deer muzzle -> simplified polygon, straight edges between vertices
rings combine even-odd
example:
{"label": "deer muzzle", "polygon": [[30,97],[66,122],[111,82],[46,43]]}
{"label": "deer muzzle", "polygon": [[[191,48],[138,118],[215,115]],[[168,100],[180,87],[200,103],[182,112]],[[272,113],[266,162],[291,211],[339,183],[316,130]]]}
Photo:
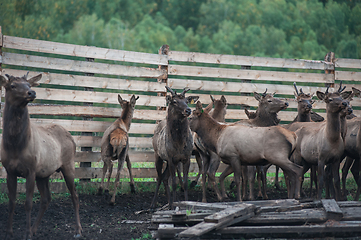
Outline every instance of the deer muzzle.
{"label": "deer muzzle", "polygon": [[36,92],[33,90],[29,90],[27,93],[27,99],[31,101],[35,99],[36,97]]}
{"label": "deer muzzle", "polygon": [[192,112],[190,108],[188,106],[184,111],[184,113],[183,114],[188,117],[189,116],[190,116]]}

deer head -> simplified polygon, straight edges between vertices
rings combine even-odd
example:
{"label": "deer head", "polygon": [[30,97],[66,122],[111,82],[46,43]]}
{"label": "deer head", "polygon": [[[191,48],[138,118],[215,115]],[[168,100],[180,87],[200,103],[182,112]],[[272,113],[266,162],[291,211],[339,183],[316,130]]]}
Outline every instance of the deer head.
{"label": "deer head", "polygon": [[329,88],[328,86],[325,93],[318,91],[316,93],[318,98],[326,103],[326,111],[332,113],[338,113],[343,109],[345,109],[348,105],[347,99],[351,96],[352,92],[351,91],[347,91],[343,92],[345,88],[344,86],[342,89],[342,83],[341,81],[339,89],[335,92],[331,93],[328,92]]}
{"label": "deer head", "polygon": [[135,97],[135,95],[132,95],[132,96],[129,102],[127,100],[123,100],[121,96],[118,93],[118,101],[122,108],[122,109],[126,109],[129,106],[134,109],[136,101],[137,100],[139,99],[139,96]]}
{"label": "deer head", "polygon": [[209,118],[209,113],[212,108],[213,103],[210,103],[204,110],[200,101],[197,101],[195,110],[193,110],[193,112],[190,118],[189,117],[190,123],[189,121],[191,130],[196,132],[199,128],[199,124],[203,124],[201,122],[201,118],[205,116],[206,114]]}
{"label": "deer head", "polygon": [[267,94],[267,88],[266,91],[262,94],[260,94],[256,92],[254,92],[254,95],[255,99],[259,101],[259,108],[264,109],[268,112],[271,113],[277,113],[282,110],[287,108],[289,106],[288,102],[286,102],[277,98],[274,98],[273,95],[275,94]]}
{"label": "deer head", "polygon": [[184,88],[183,92],[181,94],[177,94],[177,93],[167,86],[165,86],[166,88],[171,94],[166,96],[166,100],[168,105],[168,108],[171,114],[180,115],[184,117],[188,117],[191,113],[191,109],[188,106],[188,104],[197,101],[199,97],[197,96],[191,96],[185,97],[185,93],[191,89]]}
{"label": "deer head", "polygon": [[312,99],[313,95],[307,94],[305,94],[302,90],[302,88],[301,87],[299,92],[296,85],[296,83],[294,83],[295,92],[294,92],[296,100],[298,104],[298,113],[301,114],[308,114],[312,109],[312,105],[314,102]]}
{"label": "deer head", "polygon": [[6,102],[13,104],[11,105],[22,106],[26,106],[29,102],[34,100],[36,97],[36,93],[35,91],[31,89],[31,87],[40,85],[37,82],[41,79],[42,75],[43,74],[40,74],[28,80],[27,79],[27,74],[22,77],[16,77],[5,74],[5,76],[0,76],[0,85],[5,87],[6,93]]}

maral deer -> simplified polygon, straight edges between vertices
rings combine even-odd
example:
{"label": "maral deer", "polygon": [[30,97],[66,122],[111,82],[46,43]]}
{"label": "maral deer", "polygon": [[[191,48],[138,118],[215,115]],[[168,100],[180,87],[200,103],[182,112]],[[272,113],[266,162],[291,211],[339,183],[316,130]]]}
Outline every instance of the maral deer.
{"label": "maral deer", "polygon": [[[208,176],[209,183],[212,185],[216,193],[218,199],[220,202],[222,198],[218,188],[216,184],[216,179],[215,174],[220,164],[221,159],[219,157],[216,153],[209,149],[207,149],[202,141],[195,132],[194,134],[194,143],[202,160],[203,161],[199,162],[197,160],[200,171],[202,174],[202,202],[206,202],[206,177]],[[214,104],[214,109],[210,110],[210,114],[212,118],[219,122],[224,122],[226,113],[227,103],[226,98],[222,95],[220,99],[216,101],[211,95],[212,102],[207,108],[211,109]]]}
{"label": "maral deer", "polygon": [[120,173],[123,167],[124,162],[126,161],[130,177],[130,182],[131,192],[135,193],[134,183],[131,170],[131,164],[128,153],[129,146],[128,137],[128,132],[130,128],[131,123],[136,102],[139,97],[132,96],[129,102],[122,99],[120,95],[118,95],[118,101],[121,106],[123,110],[121,116],[111,125],[106,129],[103,135],[101,142],[101,158],[104,162],[102,179],[98,192],[100,195],[103,191],[104,180],[106,173],[109,172],[107,185],[106,190],[107,192],[109,189],[110,180],[113,168],[113,161],[118,160],[118,165],[117,172],[115,180],[114,192],[110,201],[111,205],[115,204],[115,197],[117,189],[119,183]]}
{"label": "maral deer", "polygon": [[[203,109],[200,101],[197,101],[196,108],[190,118],[190,126],[192,130],[197,133],[202,140],[206,147],[214,152],[225,162],[229,164],[226,170],[226,173],[230,168],[234,173],[234,177],[237,189],[237,201],[241,201],[240,186],[241,164],[246,165],[262,165],[270,163],[280,166],[284,171],[288,173],[292,182],[292,187],[288,197],[294,197],[299,198],[300,194],[301,176],[302,168],[288,159],[296,145],[296,135],[292,132],[278,126],[266,127],[253,127],[240,124],[223,124],[216,121],[209,116],[208,109]],[[221,186],[225,187],[222,181]]]}
{"label": "maral deer", "polygon": [[[171,209],[176,196],[176,169],[179,162],[182,162],[183,167],[184,191],[185,200],[189,199],[187,190],[188,186],[188,175],[190,163],[190,159],[193,147],[193,140],[192,133],[189,127],[188,117],[191,113],[191,110],[187,104],[197,100],[199,96],[191,96],[185,97],[185,93],[190,89],[184,89],[182,93],[178,94],[166,85],[166,89],[171,93],[171,96],[167,95],[166,99],[168,104],[167,114],[167,118],[158,124],[154,131],[153,141],[152,141],[155,154],[155,165],[157,173],[157,185],[154,197],[150,208],[154,208],[156,203],[158,192],[161,182],[163,182],[168,198],[169,206]],[[172,183],[172,198],[170,195],[168,181],[170,175]],[[162,173],[163,162],[166,161],[167,163],[166,169]]]}
{"label": "maral deer", "polygon": [[[267,94],[267,89],[263,94],[259,94],[254,91],[254,96],[259,102],[258,108],[255,113],[251,113],[245,110],[246,114],[251,118],[247,120],[241,120],[235,123],[237,124],[243,124],[251,126],[263,127],[274,126],[279,124],[280,120],[277,115],[279,111],[283,110],[287,108],[289,104],[286,102],[273,96],[275,94]],[[249,199],[254,201],[254,196],[253,192],[254,188],[254,183],[256,171],[256,166],[242,166],[242,180],[243,200],[246,197],[247,181],[249,181],[249,190],[250,188]],[[266,192],[266,182],[265,173],[268,166],[257,166],[258,178],[259,187],[262,181],[262,185],[263,193],[261,190],[260,186],[258,195],[263,197],[264,199],[268,199]],[[220,180],[223,180],[227,173],[221,175]],[[225,193],[223,191],[221,196],[226,197]],[[228,173],[232,173],[231,171]]]}
{"label": "maral deer", "polygon": [[[346,196],[346,179],[348,172],[350,168],[353,176],[358,186],[356,194],[353,200],[358,200],[361,188],[360,168],[361,166],[360,162],[361,158],[361,126],[360,128],[361,120],[360,116],[346,121],[347,127],[347,132],[345,138],[345,150],[346,160],[342,169],[342,195],[344,199]],[[361,97],[361,91],[353,87],[352,89],[355,96],[357,97]]]}
{"label": "maral deer", "polygon": [[316,93],[318,98],[326,103],[326,122],[311,122],[293,123],[292,129],[299,129],[295,132],[298,136],[297,143],[297,147],[292,157],[295,159],[295,162],[304,165],[303,175],[308,170],[311,165],[317,165],[318,181],[318,194],[317,196],[320,200],[324,183],[325,169],[325,165],[332,164],[333,179],[336,192],[336,200],[340,200],[340,191],[339,164],[344,151],[344,143],[341,134],[341,129],[340,114],[341,110],[346,108],[348,104],[346,100],[351,93],[350,91],[346,92],[341,92],[345,89],[340,87],[338,91],[331,93],[328,92],[329,88],[328,87],[325,93],[318,91]]}
{"label": "maral deer", "polygon": [[[41,220],[51,200],[51,196],[49,188],[49,176],[58,170],[62,172],[68,188],[71,194],[71,198],[74,206],[76,226],[76,237],[80,237],[82,230],[79,215],[79,201],[75,190],[74,177],[75,173],[74,160],[76,146],[74,141],[69,132],[62,127],[54,124],[45,126],[39,126],[31,124],[27,105],[36,98],[36,92],[30,88],[39,85],[37,82],[41,79],[42,75],[40,74],[28,80],[26,75],[22,77],[17,77],[6,75],[0,77],[0,84],[5,87],[5,107],[3,113],[3,135],[1,157],[1,161],[7,172],[7,182],[9,202],[9,215],[7,229],[7,234],[13,236],[13,230],[12,225],[14,213],[17,187],[17,177],[24,177],[26,180],[26,199],[25,203],[26,219],[26,224],[25,239],[30,239],[36,233]],[[41,195],[39,213],[32,227],[31,224],[31,212],[35,182]]]}

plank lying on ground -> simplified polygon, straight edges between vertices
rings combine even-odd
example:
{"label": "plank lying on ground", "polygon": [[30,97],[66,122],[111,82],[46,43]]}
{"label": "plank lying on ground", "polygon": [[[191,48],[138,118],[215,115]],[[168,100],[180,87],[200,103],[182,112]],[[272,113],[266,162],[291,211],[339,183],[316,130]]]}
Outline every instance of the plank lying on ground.
{"label": "plank lying on ground", "polygon": [[240,218],[240,222],[251,217],[255,215],[254,214],[255,206],[251,204],[246,204],[242,203],[225,209],[219,212],[213,214],[207,217],[205,217],[204,221],[180,233],[179,232],[179,237],[191,237],[200,236],[204,234],[222,226],[226,226],[230,223],[236,218]]}
{"label": "plank lying on ground", "polygon": [[333,199],[322,199],[321,201],[326,212],[327,216],[328,219],[341,220],[343,216],[343,213],[336,201]]}
{"label": "plank lying on ground", "polygon": [[[320,234],[320,235],[328,233],[332,235],[338,235],[346,233],[352,234],[354,236],[358,236],[361,231],[361,221],[344,221],[338,222],[332,221],[322,224],[313,225],[285,226],[253,226],[231,227],[227,227],[211,233],[205,234],[203,238],[210,239],[219,239],[221,235],[223,239],[224,238],[228,238],[233,239],[245,237],[270,237],[270,234],[278,234],[283,237],[290,236],[288,237],[306,236],[304,235]],[[188,227],[175,227],[171,224],[165,224],[159,226],[158,231],[158,237],[164,239],[168,238],[171,239],[175,237],[178,233],[185,231]],[[276,236],[278,235],[271,235]]]}

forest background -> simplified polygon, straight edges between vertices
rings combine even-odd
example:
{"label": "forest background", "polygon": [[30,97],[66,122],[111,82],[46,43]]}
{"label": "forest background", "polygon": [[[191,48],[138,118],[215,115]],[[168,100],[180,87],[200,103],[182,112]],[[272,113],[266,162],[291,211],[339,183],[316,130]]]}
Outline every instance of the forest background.
{"label": "forest background", "polygon": [[260,56],[322,60],[327,52],[332,51],[336,53],[336,57],[349,58],[361,58],[361,0],[330,1],[324,0],[166,0],[7,0],[0,0],[0,24],[3,34],[13,36],[108,48],[151,53],[156,53],[161,45],[166,44],[170,45],[170,50],[254,56]]}

